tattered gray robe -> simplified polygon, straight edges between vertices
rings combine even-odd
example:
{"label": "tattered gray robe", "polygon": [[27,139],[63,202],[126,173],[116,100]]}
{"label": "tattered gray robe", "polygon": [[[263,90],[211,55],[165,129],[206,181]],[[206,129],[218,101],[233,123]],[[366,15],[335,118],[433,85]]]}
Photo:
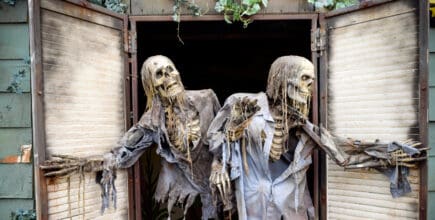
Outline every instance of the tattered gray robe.
{"label": "tattered gray robe", "polygon": [[[170,143],[165,124],[165,118],[164,109],[157,97],[154,99],[152,108],[144,113],[139,122],[128,131],[121,142],[121,147],[114,150],[115,157],[119,168],[124,168],[133,165],[143,152],[148,147],[153,143],[157,144],[157,153],[163,158],[162,163],[162,168],[159,177],[155,194],[155,199],[162,202],[168,201],[168,211],[177,202],[184,204],[185,211],[192,205],[197,195],[200,194],[202,205],[202,218],[205,219],[216,217],[216,210],[211,201],[211,192],[209,185],[210,168],[212,160],[212,156],[208,149],[208,143],[206,139],[206,132],[215,114],[219,110],[220,105],[216,96],[212,90],[186,91],[186,102],[199,113],[201,136],[200,141],[195,141],[191,154],[192,164],[190,164],[185,156],[177,151],[175,147]],[[145,134],[139,142],[134,146],[125,146],[127,134],[138,129],[143,130]]]}
{"label": "tattered gray robe", "polygon": [[[224,166],[230,166],[230,179],[235,182],[235,194],[237,202],[237,207],[240,220],[271,219],[281,219],[281,215],[284,219],[310,219],[314,218],[314,210],[309,192],[307,186],[306,173],[311,163],[311,152],[314,146],[309,137],[303,133],[298,134],[299,140],[294,152],[294,157],[292,162],[287,167],[283,167],[283,172],[272,178],[276,175],[271,172],[269,161],[269,154],[272,142],[274,130],[274,121],[270,112],[266,95],[262,93],[255,94],[239,93],[229,97],[222,108],[218,113],[209,128],[208,135],[210,146],[210,151],[216,154],[222,155],[222,160],[225,161]],[[225,140],[225,136],[223,132],[223,127],[230,116],[232,106],[238,99],[246,96],[252,100],[257,98],[258,104],[261,108],[260,111],[256,112],[245,133],[247,137],[246,145],[247,151],[247,160],[250,173],[246,173],[243,167],[241,149],[239,142],[232,142],[229,147]],[[266,135],[262,140],[262,133]],[[276,165],[281,166],[279,160]]]}

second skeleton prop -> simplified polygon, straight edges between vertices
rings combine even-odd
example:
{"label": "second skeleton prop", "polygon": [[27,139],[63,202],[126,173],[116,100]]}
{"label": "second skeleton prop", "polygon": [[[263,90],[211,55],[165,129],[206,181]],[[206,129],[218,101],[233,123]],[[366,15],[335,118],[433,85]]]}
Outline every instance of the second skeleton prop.
{"label": "second skeleton prop", "polygon": [[[338,165],[348,168],[377,167],[383,169],[396,165],[401,167],[414,166],[414,162],[423,159],[418,157],[420,150],[416,149],[414,143],[364,143],[357,141],[342,141],[335,139],[323,128],[319,129],[309,122],[307,118],[309,111],[311,95],[311,88],[314,81],[314,68],[311,62],[302,57],[294,56],[285,56],[277,59],[272,65],[269,73],[266,93],[251,94],[240,93],[230,96],[211,124],[208,132],[210,148],[214,155],[210,180],[213,190],[222,200],[225,211],[233,208],[233,198],[235,197],[239,219],[307,219],[314,219],[314,210],[307,186],[306,173],[312,161],[311,154],[314,147],[318,146],[328,154]],[[352,154],[346,153],[339,145],[345,145],[352,150]],[[235,190],[233,195],[232,185]],[[320,136],[316,133],[320,131]]]}

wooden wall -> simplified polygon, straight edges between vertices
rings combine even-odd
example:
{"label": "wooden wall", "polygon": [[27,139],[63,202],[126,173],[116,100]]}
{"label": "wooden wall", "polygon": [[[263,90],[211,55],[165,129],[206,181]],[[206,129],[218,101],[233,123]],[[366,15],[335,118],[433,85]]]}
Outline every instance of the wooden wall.
{"label": "wooden wall", "polygon": [[10,219],[11,213],[19,209],[28,210],[34,208],[33,189],[33,168],[32,163],[6,163],[6,158],[17,158],[21,153],[20,146],[32,144],[31,117],[30,72],[30,68],[28,63],[29,57],[29,34],[27,4],[27,0],[18,0],[16,6],[11,6],[1,1],[0,4],[0,162],[0,195],[0,219]]}

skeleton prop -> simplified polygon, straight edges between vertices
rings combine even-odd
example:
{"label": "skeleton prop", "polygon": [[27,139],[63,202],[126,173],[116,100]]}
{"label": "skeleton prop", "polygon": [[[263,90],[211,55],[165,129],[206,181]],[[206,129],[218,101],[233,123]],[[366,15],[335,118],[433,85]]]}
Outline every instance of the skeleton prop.
{"label": "skeleton prop", "polygon": [[[311,163],[311,151],[317,146],[326,152],[337,164],[346,168],[356,168],[373,167],[381,171],[396,167],[403,169],[415,166],[417,161],[426,159],[422,156],[425,149],[414,148],[419,144],[412,141],[385,143],[376,142],[370,143],[346,139],[333,138],[324,127],[318,128],[309,122],[308,117],[311,98],[311,89],[314,78],[314,68],[311,62],[304,58],[296,56],[285,56],[279,58],[271,65],[266,93],[251,94],[243,93],[238,93],[229,97],[211,124],[208,133],[210,150],[214,155],[210,180],[213,192],[219,196],[224,205],[224,210],[232,210],[235,202],[240,219],[314,219],[314,210],[307,186],[306,173]],[[394,196],[403,195],[408,189],[394,189],[393,185],[398,186],[402,184],[391,183],[391,191]],[[406,177],[401,179],[406,181]]]}
{"label": "skeleton prop", "polygon": [[[219,110],[220,105],[214,92],[210,89],[194,91],[184,90],[179,73],[170,59],[160,55],[148,57],[144,63],[141,71],[142,81],[147,99],[147,110],[142,116],[139,122],[127,131],[120,141],[119,145],[97,162],[98,166],[97,170],[103,170],[103,176],[100,183],[103,190],[103,204],[102,211],[108,207],[110,194],[112,194],[112,199],[116,198],[114,183],[117,168],[126,168],[132,166],[147,148],[153,144],[157,144],[157,154],[161,156],[162,167],[154,196],[157,201],[166,202],[169,214],[175,204],[180,203],[184,208],[184,215],[194,202],[196,197],[200,196],[202,204],[202,219],[216,218],[216,210],[212,203],[212,199],[208,181],[212,159],[212,155],[209,151],[206,139],[206,132],[215,114]],[[84,168],[89,161],[83,158],[72,160],[68,158],[61,158],[60,160],[50,161],[42,168],[49,171],[46,175],[70,174]]]}

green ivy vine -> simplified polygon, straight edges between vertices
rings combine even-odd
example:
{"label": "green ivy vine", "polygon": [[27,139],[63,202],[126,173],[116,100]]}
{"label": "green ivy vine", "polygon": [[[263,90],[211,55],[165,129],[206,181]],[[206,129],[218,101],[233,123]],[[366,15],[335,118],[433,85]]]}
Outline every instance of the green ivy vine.
{"label": "green ivy vine", "polygon": [[90,2],[104,7],[108,9],[117,13],[122,13],[122,14],[126,13],[127,9],[127,4],[125,4],[123,0],[87,0]]}
{"label": "green ivy vine", "polygon": [[308,0],[309,3],[313,4],[316,9],[320,9],[333,10],[347,7],[358,4],[359,2],[359,0]]}
{"label": "green ivy vine", "polygon": [[242,1],[234,0],[217,0],[215,6],[215,10],[220,13],[224,13],[224,18],[227,23],[231,24],[231,23],[239,21],[243,23],[243,27],[246,28],[252,21],[250,17],[255,14],[256,14],[263,8],[267,7],[268,0],[240,0]]}

